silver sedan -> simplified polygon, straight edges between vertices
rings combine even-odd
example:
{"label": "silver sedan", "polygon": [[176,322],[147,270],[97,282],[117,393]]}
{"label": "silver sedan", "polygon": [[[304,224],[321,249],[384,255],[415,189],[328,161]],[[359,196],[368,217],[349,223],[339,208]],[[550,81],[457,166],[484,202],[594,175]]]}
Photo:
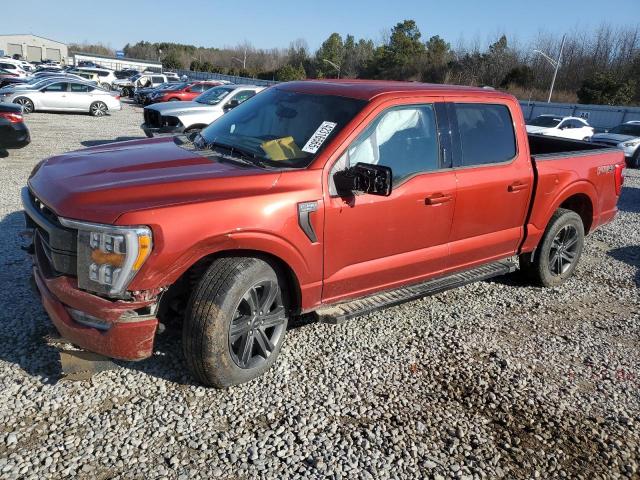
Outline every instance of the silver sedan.
{"label": "silver sedan", "polygon": [[60,80],[29,88],[0,94],[0,102],[11,102],[21,105],[23,112],[28,113],[36,111],[56,111],[87,112],[94,116],[105,116],[107,112],[121,110],[121,105],[119,97],[84,81]]}

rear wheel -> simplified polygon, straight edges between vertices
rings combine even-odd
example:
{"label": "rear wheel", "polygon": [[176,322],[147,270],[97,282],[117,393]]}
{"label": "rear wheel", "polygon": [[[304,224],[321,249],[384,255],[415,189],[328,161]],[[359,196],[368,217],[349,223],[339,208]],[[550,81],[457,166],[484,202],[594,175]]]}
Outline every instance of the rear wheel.
{"label": "rear wheel", "polygon": [[552,217],[540,243],[534,254],[525,254],[520,256],[520,266],[522,271],[531,278],[534,282],[543,286],[556,286],[562,284],[573,274],[582,253],[584,242],[584,228],[582,220],[578,214],[570,210],[558,209]]}
{"label": "rear wheel", "polygon": [[20,105],[24,114],[28,114],[34,112],[35,108],[33,103],[29,98],[23,97],[19,97],[15,99],[13,103]]}
{"label": "rear wheel", "polygon": [[180,100],[177,98],[171,98],[170,97],[169,102],[178,101]]}
{"label": "rear wheel", "polygon": [[267,262],[257,258],[241,257],[216,259],[203,276],[188,303],[183,331],[183,348],[187,364],[195,377],[204,384],[219,387],[225,387],[249,381],[265,373],[274,363],[285,337],[288,318],[288,309],[282,287],[285,283],[281,274]]}
{"label": "rear wheel", "polygon": [[99,117],[104,116],[106,115],[108,111],[108,107],[107,106],[104,102],[98,101],[97,102],[93,102],[90,107],[90,114],[95,117]]}
{"label": "rear wheel", "polygon": [[640,147],[638,147],[638,148],[632,158],[631,157],[630,166],[632,168],[640,168]]}

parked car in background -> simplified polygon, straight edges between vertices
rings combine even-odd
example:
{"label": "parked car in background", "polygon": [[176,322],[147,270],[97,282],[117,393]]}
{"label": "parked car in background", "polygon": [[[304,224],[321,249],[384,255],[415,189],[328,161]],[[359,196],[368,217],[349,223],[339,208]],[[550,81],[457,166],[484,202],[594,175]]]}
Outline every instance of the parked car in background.
{"label": "parked car in background", "polygon": [[116,80],[112,83],[113,88],[121,90],[121,96],[126,96],[133,97],[136,89],[151,88],[156,87],[161,84],[169,82],[166,76],[162,74],[141,73],[133,76],[132,78]]}
{"label": "parked car in background", "polygon": [[618,147],[624,151],[625,158],[627,165],[631,168],[640,168],[640,121],[630,121],[614,127],[605,133],[595,134],[591,139],[592,142]]}
{"label": "parked car in background", "polygon": [[21,78],[26,78],[27,74],[20,66],[15,63],[10,62],[5,59],[0,59],[0,68],[10,72]]}
{"label": "parked car in background", "polygon": [[133,97],[135,102],[142,105],[146,105],[150,103],[149,97],[154,93],[160,90],[179,89],[187,84],[183,82],[177,82],[169,81],[159,85],[155,87],[151,87],[139,89],[136,89]]}
{"label": "parked car in background", "polygon": [[0,103],[0,150],[11,149],[18,149],[30,144],[30,133],[28,128],[25,123],[21,108],[19,105],[8,103]]}
{"label": "parked car in background", "polygon": [[135,69],[125,69],[118,71],[114,71],[114,75],[115,75],[117,79],[127,79],[131,77],[140,73],[142,73],[141,72]]}
{"label": "parked car in background", "polygon": [[11,83],[11,80],[20,78],[16,73],[0,68],[0,88],[1,88],[10,83]]}
{"label": "parked car in background", "polygon": [[255,379],[271,368],[283,344],[290,319],[312,312],[322,321],[337,322],[428,295],[522,269],[532,283],[555,288],[571,278],[580,260],[587,234],[614,220],[622,187],[623,152],[580,141],[527,134],[519,101],[509,94],[480,88],[377,81],[324,81],[286,82],[273,86],[218,119],[197,135],[113,143],[54,157],[40,163],[22,192],[27,228],[32,229],[32,273],[45,308],[63,338],[76,345],[109,357],[136,361],[151,356],[160,322],[179,317],[186,365],[202,384],[226,387]]}
{"label": "parked car in background", "polygon": [[8,85],[0,89],[0,93],[5,94],[7,93],[21,90],[38,88],[46,84],[56,81],[71,80],[75,80],[84,82],[86,80],[81,77],[74,75],[59,74],[57,75],[35,78],[33,78],[27,82],[18,84]]}
{"label": "parked car in background", "polygon": [[89,71],[81,70],[74,70],[72,69],[67,71],[68,73],[76,76],[83,79],[89,83],[100,86],[102,87],[101,78],[95,73]]}
{"label": "parked car in background", "polygon": [[99,79],[98,82],[100,87],[107,90],[111,90],[113,88],[113,84],[117,79],[117,78],[112,70],[101,68],[97,68],[82,67],[68,71],[71,73],[75,73],[82,72],[91,73],[97,75]]}
{"label": "parked car in background", "polygon": [[92,61],[88,61],[84,60],[86,61],[80,61],[77,63],[77,67],[90,68],[103,68],[102,66]]}
{"label": "parked car in background", "polygon": [[576,117],[565,117],[554,115],[549,115],[545,114],[537,117],[526,124],[527,133],[553,136],[562,138],[566,138],[578,140],[587,140],[594,134],[594,130],[584,119]]}
{"label": "parked car in background", "polygon": [[149,97],[149,103],[158,103],[180,101],[191,101],[206,91],[212,88],[224,84],[220,81],[195,81],[197,82],[181,83],[175,87],[171,87],[164,89],[156,89]]}
{"label": "parked car in background", "polygon": [[152,137],[157,134],[179,133],[199,131],[227,112],[254,96],[266,87],[246,85],[224,85],[211,88],[189,102],[172,102],[156,104],[145,107],[144,112],[144,123],[140,126],[148,137]]}
{"label": "parked car in background", "polygon": [[24,113],[31,113],[35,111],[56,111],[87,112],[94,116],[104,116],[110,111],[116,111],[121,109],[120,98],[108,91],[82,81],[70,80],[65,79],[46,83],[45,85],[11,92],[0,95],[0,101],[16,103],[21,106]]}

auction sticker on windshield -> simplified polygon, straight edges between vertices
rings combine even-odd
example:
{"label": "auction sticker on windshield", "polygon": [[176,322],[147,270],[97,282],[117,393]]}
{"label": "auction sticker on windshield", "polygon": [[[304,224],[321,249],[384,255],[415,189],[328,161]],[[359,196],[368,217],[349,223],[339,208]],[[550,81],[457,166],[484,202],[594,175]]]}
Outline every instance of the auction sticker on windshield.
{"label": "auction sticker on windshield", "polygon": [[315,154],[326,140],[333,130],[338,124],[333,122],[324,121],[310,138],[301,150],[307,153]]}

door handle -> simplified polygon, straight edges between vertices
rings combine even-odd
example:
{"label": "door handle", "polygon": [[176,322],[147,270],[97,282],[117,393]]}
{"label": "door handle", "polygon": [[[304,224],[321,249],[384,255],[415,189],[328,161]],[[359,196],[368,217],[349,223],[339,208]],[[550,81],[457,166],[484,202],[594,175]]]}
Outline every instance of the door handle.
{"label": "door handle", "polygon": [[440,193],[436,193],[425,198],[425,205],[437,205],[441,204],[446,203],[452,200],[452,195]]}
{"label": "door handle", "polygon": [[516,182],[514,182],[508,186],[508,191],[511,192],[516,192],[520,191],[525,190],[529,187],[528,183]]}

